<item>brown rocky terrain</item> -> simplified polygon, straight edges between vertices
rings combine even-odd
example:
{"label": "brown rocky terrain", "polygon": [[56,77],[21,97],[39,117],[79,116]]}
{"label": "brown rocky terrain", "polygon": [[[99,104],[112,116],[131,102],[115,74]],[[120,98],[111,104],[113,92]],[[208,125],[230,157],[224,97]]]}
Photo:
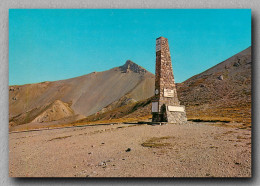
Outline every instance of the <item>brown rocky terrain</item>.
{"label": "brown rocky terrain", "polygon": [[250,47],[235,55],[211,68],[177,85],[178,96],[182,104],[186,106],[189,119],[206,120],[214,120],[231,121],[242,122],[247,126],[251,126],[251,70],[252,66],[251,51],[251,47]]}
{"label": "brown rocky terrain", "polygon": [[239,129],[236,123],[226,125],[220,122],[216,123],[190,123],[183,125],[174,124],[162,125],[156,125],[114,124],[64,128],[24,132],[13,132],[9,134],[9,175],[12,177],[251,177],[251,129]]}
{"label": "brown rocky terrain", "polygon": [[[33,84],[29,84],[18,86],[9,86],[9,115],[10,125],[13,126],[34,122],[48,122],[72,116],[74,114],[87,116],[93,114],[107,106],[113,103],[118,107],[131,102],[136,102],[151,97],[153,90],[154,75],[142,68],[129,60],[122,66],[118,67],[102,72],[97,72],[74,78],[65,80],[50,82],[45,82]],[[51,105],[55,105],[55,110],[63,110],[63,116],[61,112],[50,112],[54,109],[45,110]],[[58,116],[55,119],[54,113]],[[115,102],[119,102],[117,106]],[[118,100],[121,98],[120,103]]]}
{"label": "brown rocky terrain", "polygon": [[75,115],[73,111],[69,106],[68,104],[63,102],[59,100],[55,100],[53,103],[46,105],[40,106],[42,107],[37,107],[33,109],[20,114],[14,117],[10,120],[11,126],[13,126],[26,123],[37,122],[41,123],[46,122],[48,122],[61,119],[62,118],[69,117]]}
{"label": "brown rocky terrain", "polygon": [[[61,124],[82,124],[95,121],[110,122],[115,119],[119,122],[133,121],[134,118],[145,120],[151,119],[151,100],[154,93],[154,75],[138,65],[128,60],[124,65],[104,72],[96,72],[71,79],[51,82],[47,82],[17,86],[10,86],[9,93],[9,116],[11,129],[15,126],[23,124],[25,127],[17,127],[20,129],[33,126],[37,128],[49,126],[64,126]],[[244,127],[251,127],[251,121],[251,46],[243,51],[222,62],[200,74],[196,75],[181,83],[177,83],[177,90],[179,99],[186,107],[187,116],[189,120],[202,121],[213,121],[236,122],[244,124]],[[53,113],[45,110],[49,105],[53,105],[58,99],[62,103],[58,105],[64,108],[56,109],[60,111]],[[65,108],[69,111],[70,112],[59,112]]]}
{"label": "brown rocky terrain", "polygon": [[[251,57],[251,46],[243,51],[207,70],[206,71],[192,77],[182,83],[177,83],[177,91],[179,99],[186,107],[187,116],[189,120],[204,121],[210,121],[239,122],[244,124],[244,127],[251,127],[251,64],[252,66]],[[78,122],[102,120],[107,120],[117,118],[133,118],[146,116],[147,118],[151,118],[151,98],[137,102],[132,103],[126,106],[118,105],[117,102],[122,103],[122,98],[114,103],[113,103],[102,110],[108,111],[105,113],[101,112],[101,114],[90,116]],[[111,109],[111,107],[116,109]]]}
{"label": "brown rocky terrain", "polygon": [[154,75],[131,61],[127,61],[125,65],[103,72],[93,73],[72,79],[19,86],[10,86],[9,102],[10,106],[9,161],[9,176],[14,177],[251,177],[251,47],[215,66],[204,72],[193,77],[182,83],[177,85],[178,96],[182,104],[185,104],[189,121],[185,124],[163,124],[157,125],[149,123],[151,116],[151,103],[154,87]]}

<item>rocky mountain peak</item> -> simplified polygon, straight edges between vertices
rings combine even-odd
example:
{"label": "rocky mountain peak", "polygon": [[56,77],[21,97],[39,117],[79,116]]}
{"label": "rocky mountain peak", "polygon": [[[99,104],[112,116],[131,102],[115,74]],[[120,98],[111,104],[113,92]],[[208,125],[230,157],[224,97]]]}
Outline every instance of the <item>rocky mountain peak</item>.
{"label": "rocky mountain peak", "polygon": [[132,61],[131,60],[127,60],[125,64],[119,67],[122,72],[126,73],[131,71],[137,73],[145,73],[148,71],[146,70],[142,67],[138,65]]}

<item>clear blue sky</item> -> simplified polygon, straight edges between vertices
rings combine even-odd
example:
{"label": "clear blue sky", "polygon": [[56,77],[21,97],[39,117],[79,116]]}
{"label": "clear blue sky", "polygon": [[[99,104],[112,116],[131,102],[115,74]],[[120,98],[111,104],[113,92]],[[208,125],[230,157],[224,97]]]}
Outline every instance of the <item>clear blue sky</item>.
{"label": "clear blue sky", "polygon": [[146,9],[132,10],[94,10],[74,9],[70,10],[62,9],[51,10],[41,9],[9,9],[9,85],[32,83],[65,79],[87,74],[94,71],[104,71],[124,64],[129,59],[142,66],[152,73],[155,73],[155,41],[157,37],[162,36],[168,38],[172,60],[175,79],[176,82],[182,82],[190,77],[203,71],[245,49],[251,45],[251,9],[234,9],[212,10],[208,9],[194,10],[184,9],[150,10]]}

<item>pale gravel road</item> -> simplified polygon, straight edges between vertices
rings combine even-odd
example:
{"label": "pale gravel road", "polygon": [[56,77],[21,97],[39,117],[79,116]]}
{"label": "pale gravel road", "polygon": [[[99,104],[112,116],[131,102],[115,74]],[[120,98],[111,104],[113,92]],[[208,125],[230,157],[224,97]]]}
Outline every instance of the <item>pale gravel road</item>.
{"label": "pale gravel road", "polygon": [[[159,126],[122,124],[67,128],[61,129],[36,131],[16,133],[9,133],[9,175],[12,177],[251,177],[251,131],[247,129],[242,129],[226,127],[214,126],[204,123],[195,123],[189,122],[189,124],[183,125],[175,125],[171,124]],[[152,147],[145,147],[141,145],[146,142],[152,143]],[[129,147],[131,150],[126,152]]]}

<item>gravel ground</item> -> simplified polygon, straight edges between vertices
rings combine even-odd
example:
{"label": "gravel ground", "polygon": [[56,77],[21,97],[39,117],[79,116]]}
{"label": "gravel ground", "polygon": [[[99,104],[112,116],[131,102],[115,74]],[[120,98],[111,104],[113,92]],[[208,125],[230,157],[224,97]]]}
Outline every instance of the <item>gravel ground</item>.
{"label": "gravel ground", "polygon": [[11,133],[9,135],[9,175],[12,177],[251,177],[251,130],[247,129],[240,129],[233,124],[233,127],[225,127],[220,124],[199,122],[195,123],[190,122],[184,125],[169,124],[163,125],[145,125],[125,124],[103,125],[80,127],[75,127],[58,129]]}

